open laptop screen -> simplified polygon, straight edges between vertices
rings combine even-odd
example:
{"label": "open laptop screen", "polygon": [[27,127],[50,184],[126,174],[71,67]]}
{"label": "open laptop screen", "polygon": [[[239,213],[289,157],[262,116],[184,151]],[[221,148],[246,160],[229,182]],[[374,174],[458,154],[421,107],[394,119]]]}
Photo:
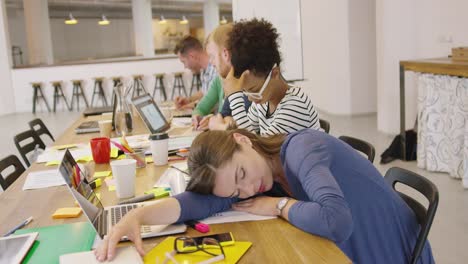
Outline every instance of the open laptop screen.
{"label": "open laptop screen", "polygon": [[152,95],[146,94],[139,97],[132,99],[132,102],[135,107],[143,120],[146,126],[152,134],[168,130],[170,126],[151,96]]}
{"label": "open laptop screen", "polygon": [[81,179],[82,172],[71,154],[67,148],[64,156],[59,168],[60,172],[71,192],[73,196],[76,200],[82,209],[84,213],[91,223],[92,223],[98,233],[98,217],[104,209],[99,199],[89,185]]}

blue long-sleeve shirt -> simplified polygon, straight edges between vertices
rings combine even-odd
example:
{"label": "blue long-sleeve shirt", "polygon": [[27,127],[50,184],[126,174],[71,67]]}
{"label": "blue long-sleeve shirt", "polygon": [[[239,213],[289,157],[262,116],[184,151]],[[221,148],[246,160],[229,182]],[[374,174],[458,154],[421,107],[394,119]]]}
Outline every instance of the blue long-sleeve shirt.
{"label": "blue long-sleeve shirt", "polygon": [[[382,176],[368,160],[340,140],[320,131],[306,129],[289,135],[282,146],[280,157],[293,198],[297,200],[290,208],[288,216],[290,223],[306,232],[330,239],[355,263],[407,263],[410,259],[419,229],[415,215],[400,197],[384,181]],[[175,197],[181,205],[181,213],[178,223],[190,219],[200,219],[229,208],[235,200],[231,198],[222,198],[211,195],[203,195],[186,192]],[[429,243],[425,244],[419,263],[434,263]]]}

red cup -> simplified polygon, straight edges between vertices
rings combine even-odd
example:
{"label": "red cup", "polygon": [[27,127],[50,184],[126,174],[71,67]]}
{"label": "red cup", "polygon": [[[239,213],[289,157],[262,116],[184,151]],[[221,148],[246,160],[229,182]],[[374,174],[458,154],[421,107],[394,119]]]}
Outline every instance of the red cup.
{"label": "red cup", "polygon": [[95,138],[91,139],[90,143],[91,145],[92,155],[95,163],[100,164],[105,163],[109,163],[110,161],[110,151],[111,153],[110,139],[106,137],[98,137],[100,138]]}

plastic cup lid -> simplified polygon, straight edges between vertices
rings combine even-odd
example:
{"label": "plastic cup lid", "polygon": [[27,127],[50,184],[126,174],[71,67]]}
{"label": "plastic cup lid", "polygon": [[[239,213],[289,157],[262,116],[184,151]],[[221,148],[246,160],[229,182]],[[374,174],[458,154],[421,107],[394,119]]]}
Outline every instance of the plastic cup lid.
{"label": "plastic cup lid", "polygon": [[149,140],[161,140],[168,139],[169,137],[167,133],[155,133],[157,134],[152,134],[149,136]]}

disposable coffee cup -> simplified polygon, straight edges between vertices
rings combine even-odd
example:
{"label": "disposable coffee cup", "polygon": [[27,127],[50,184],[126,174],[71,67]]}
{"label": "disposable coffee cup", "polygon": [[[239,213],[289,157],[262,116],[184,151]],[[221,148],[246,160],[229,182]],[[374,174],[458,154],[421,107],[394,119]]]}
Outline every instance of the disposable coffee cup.
{"label": "disposable coffee cup", "polygon": [[115,180],[116,188],[116,194],[118,198],[129,198],[135,196],[135,189],[136,167],[136,159],[123,159],[121,160],[115,160],[110,163],[112,171],[113,176]]}
{"label": "disposable coffee cup", "polygon": [[109,120],[98,121],[100,132],[100,136],[102,137],[106,137],[111,138],[112,126],[112,122],[113,121]]}
{"label": "disposable coffee cup", "polygon": [[151,134],[149,137],[150,144],[153,161],[154,165],[159,166],[166,165],[168,162],[168,147],[169,137],[167,133],[159,133],[155,134]]}

